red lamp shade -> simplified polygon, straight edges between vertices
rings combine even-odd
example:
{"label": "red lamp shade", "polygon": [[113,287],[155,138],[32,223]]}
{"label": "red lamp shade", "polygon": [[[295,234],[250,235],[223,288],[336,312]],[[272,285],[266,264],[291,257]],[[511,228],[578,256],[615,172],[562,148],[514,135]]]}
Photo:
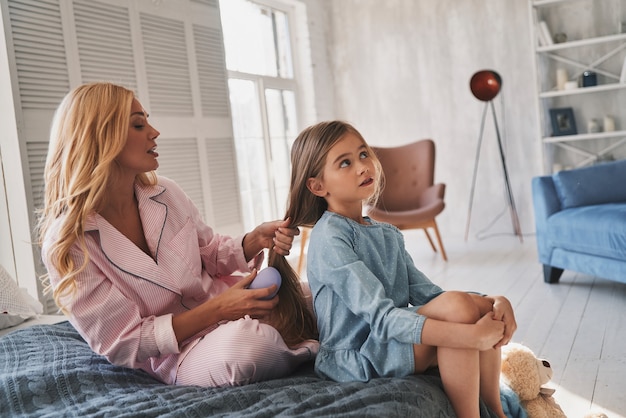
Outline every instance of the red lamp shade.
{"label": "red lamp shade", "polygon": [[499,74],[492,70],[482,70],[475,73],[470,80],[470,88],[474,96],[481,101],[489,101],[496,97],[500,90],[502,84],[502,80]]}

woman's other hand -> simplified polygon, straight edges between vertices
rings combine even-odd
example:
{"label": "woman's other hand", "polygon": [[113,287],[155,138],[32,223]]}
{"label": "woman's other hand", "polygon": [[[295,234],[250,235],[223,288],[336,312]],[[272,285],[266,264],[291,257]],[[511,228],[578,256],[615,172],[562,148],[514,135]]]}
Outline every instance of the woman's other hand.
{"label": "woman's other hand", "polygon": [[250,274],[217,296],[188,311],[173,316],[172,325],[179,343],[212,325],[225,320],[230,321],[242,318],[247,315],[268,322],[273,309],[278,305],[279,299],[278,295],[268,300],[262,299],[269,296],[276,290],[275,284],[267,288],[253,289],[247,289],[258,273],[254,270]]}
{"label": "woman's other hand", "polygon": [[270,315],[272,310],[277,306],[279,300],[278,295],[266,301],[265,298],[269,297],[276,289],[276,284],[266,288],[252,289],[248,289],[248,287],[257,275],[256,269],[251,273],[214,299],[219,301],[219,309],[221,313],[222,320],[235,320],[248,315],[253,318],[261,319]]}

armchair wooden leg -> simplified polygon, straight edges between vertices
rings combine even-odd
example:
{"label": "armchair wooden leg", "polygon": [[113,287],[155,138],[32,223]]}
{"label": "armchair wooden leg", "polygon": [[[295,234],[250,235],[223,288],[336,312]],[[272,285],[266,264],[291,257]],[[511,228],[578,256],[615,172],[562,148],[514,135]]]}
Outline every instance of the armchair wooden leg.
{"label": "armchair wooden leg", "polygon": [[438,227],[435,221],[433,220],[434,227],[433,228],[441,251],[442,257],[444,261],[448,261],[447,256],[439,231]]}
{"label": "armchair wooden leg", "polygon": [[428,228],[423,228],[423,232],[424,231],[427,238],[434,252],[437,252],[437,250],[431,237],[427,229]]}
{"label": "armchair wooden leg", "polygon": [[297,271],[297,275],[301,275],[302,268],[304,264],[305,255],[304,252],[310,231],[309,228],[302,228],[302,232],[300,244],[300,255],[298,260]]}

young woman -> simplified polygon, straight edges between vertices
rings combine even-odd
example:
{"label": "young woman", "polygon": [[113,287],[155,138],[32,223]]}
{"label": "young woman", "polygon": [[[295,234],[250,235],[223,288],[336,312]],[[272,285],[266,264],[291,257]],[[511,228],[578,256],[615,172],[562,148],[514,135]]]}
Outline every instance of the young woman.
{"label": "young woman", "polygon": [[[312,291],[320,338],[320,349],[315,365],[317,373],[338,381],[363,381],[382,376],[407,376],[438,366],[446,393],[459,417],[479,417],[479,397],[500,417],[504,417],[499,391],[500,347],[509,342],[517,326],[509,300],[500,296],[485,296],[457,291],[443,291],[416,268],[405,248],[402,233],[392,225],[377,222],[363,216],[362,203],[378,196],[383,177],[380,164],[372,150],[353,127],[341,121],[319,123],[304,130],[296,139],[291,152],[292,172],[287,214],[293,225],[313,226],[309,242],[307,274]],[[292,274],[283,268],[282,257],[274,254],[271,260],[283,270],[284,277]]]}
{"label": "young woman", "polygon": [[290,228],[288,220],[263,223],[242,237],[233,238],[217,234],[203,222],[197,209],[177,184],[154,173],[158,166],[157,139],[159,132],[148,123],[148,115],[131,90],[109,83],[93,83],[80,86],[69,93],[62,102],[54,118],[45,170],[45,199],[39,227],[43,258],[55,299],[93,350],[118,365],[142,369],[166,383],[211,386],[239,385],[286,375],[303,362],[314,359],[318,347],[314,319],[306,306],[300,283],[284,281],[278,296],[265,301],[277,288],[248,289],[262,260],[262,249],[271,247],[277,254],[287,255],[298,229]]}

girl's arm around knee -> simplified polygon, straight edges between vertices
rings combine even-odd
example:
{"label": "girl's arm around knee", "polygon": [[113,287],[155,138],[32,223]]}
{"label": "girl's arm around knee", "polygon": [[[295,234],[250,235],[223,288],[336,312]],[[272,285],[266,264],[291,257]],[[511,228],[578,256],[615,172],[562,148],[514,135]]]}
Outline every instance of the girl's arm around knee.
{"label": "girl's arm around knee", "polygon": [[471,294],[472,297],[479,309],[482,316],[489,312],[494,312],[494,319],[504,322],[505,330],[502,340],[496,346],[496,348],[507,344],[511,339],[517,328],[514,312],[510,302],[505,296],[483,296],[476,294]]}
{"label": "girl's arm around knee", "polygon": [[494,319],[494,312],[487,312],[479,321],[474,324],[469,324],[443,321],[430,318],[425,320],[421,338],[422,344],[433,346],[442,347],[466,349],[471,349],[483,351],[493,348],[503,340],[505,326],[503,321]]}

